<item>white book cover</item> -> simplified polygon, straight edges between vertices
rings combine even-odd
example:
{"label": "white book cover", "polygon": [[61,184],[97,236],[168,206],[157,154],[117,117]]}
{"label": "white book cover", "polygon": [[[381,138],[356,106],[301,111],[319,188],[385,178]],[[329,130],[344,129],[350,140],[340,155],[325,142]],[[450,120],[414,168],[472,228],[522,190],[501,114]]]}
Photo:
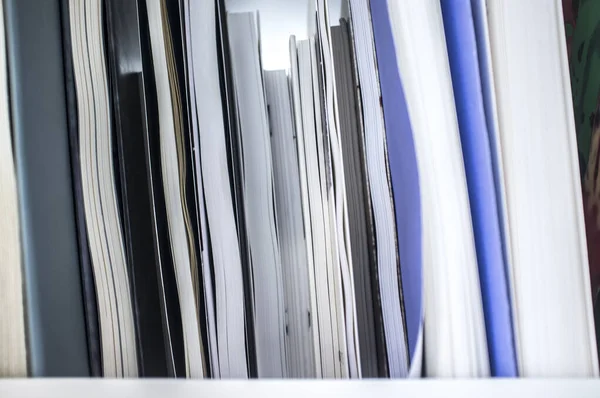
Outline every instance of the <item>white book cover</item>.
{"label": "white book cover", "polygon": [[0,257],[2,261],[0,268],[0,302],[2,306],[0,313],[0,347],[0,377],[27,377],[27,354],[25,328],[25,321],[22,266],[17,188],[11,131],[9,103],[5,32],[4,27],[4,6],[0,1],[0,236]]}
{"label": "white book cover", "polygon": [[74,72],[77,97],[79,140],[79,149],[83,195],[90,254],[97,292],[103,374],[112,377],[135,377],[138,373],[134,320],[129,278],[115,186],[115,171],[113,165],[113,149],[107,76],[102,27],[102,1],[93,0],[85,4],[71,0],[69,10]]}
{"label": "white book cover", "polygon": [[315,266],[316,256],[313,250],[313,237],[311,213],[309,194],[309,188],[307,162],[311,161],[307,157],[304,144],[305,140],[303,105],[301,97],[299,62],[299,47],[300,43],[297,43],[296,38],[292,36],[289,43],[290,49],[290,80],[296,136],[296,147],[298,158],[298,165],[303,216],[303,228],[305,235],[309,285],[310,305],[309,322],[312,333],[312,344],[315,376],[319,378],[322,376],[320,341],[317,313],[317,299],[315,273]]}
{"label": "white book cover", "polygon": [[520,375],[536,377],[598,377],[598,363],[593,315],[576,138],[566,46],[562,5],[560,0],[535,0],[524,2],[508,0],[487,2],[489,33],[498,118],[497,142],[504,169],[504,185],[506,194],[507,236],[511,249],[510,275],[516,348]]}

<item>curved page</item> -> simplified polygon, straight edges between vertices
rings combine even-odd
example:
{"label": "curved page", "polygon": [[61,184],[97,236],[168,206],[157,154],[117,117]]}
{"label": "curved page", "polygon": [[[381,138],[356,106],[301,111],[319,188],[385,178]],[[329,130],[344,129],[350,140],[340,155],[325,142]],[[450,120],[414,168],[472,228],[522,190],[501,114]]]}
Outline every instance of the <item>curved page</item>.
{"label": "curved page", "polygon": [[421,195],[423,238],[423,265],[425,329],[424,334],[426,375],[442,377],[472,377],[489,375],[489,364],[477,263],[464,166],[446,47],[440,4],[434,0],[388,0],[388,6],[398,66],[406,97],[417,157]]}
{"label": "curved page", "polygon": [[315,290],[316,313],[310,317],[318,334],[319,354],[320,359],[317,363],[317,373],[326,378],[336,377],[336,362],[340,358],[335,354],[340,351],[334,344],[334,333],[338,332],[332,327],[332,320],[327,273],[327,258],[325,232],[325,219],[321,191],[317,150],[313,88],[311,53],[310,48],[312,41],[307,40],[298,42],[298,62],[303,130],[303,140],[302,144],[304,148],[308,198],[310,214],[310,229],[312,237],[313,272],[314,276]]}
{"label": "curved page", "polygon": [[284,277],[286,312],[287,316],[286,333],[286,353],[289,377],[314,377],[314,366],[312,332],[307,316],[311,310],[310,305],[308,265],[303,219],[298,161],[296,150],[296,135],[293,124],[290,94],[286,72],[280,69],[279,71],[265,71],[265,87],[271,127],[271,147],[273,164],[277,228],[281,253],[282,269]]}
{"label": "curved page", "polygon": [[320,61],[318,70],[314,65],[315,70],[322,72],[321,83],[321,89],[323,112],[322,118],[324,140],[326,155],[329,161],[327,165],[328,181],[326,186],[328,199],[330,216],[329,221],[331,231],[333,252],[332,264],[336,285],[334,292],[336,296],[339,345],[346,348],[345,356],[341,350],[340,359],[340,371],[341,377],[360,377],[360,355],[354,287],[354,278],[352,266],[351,248],[346,197],[346,186],[343,165],[343,159],[341,143],[339,132],[339,120],[334,66],[327,3],[323,0],[317,0],[316,6],[317,38],[316,55]]}
{"label": "curved page", "polygon": [[290,75],[291,94],[294,112],[294,116],[296,139],[296,148],[298,160],[298,168],[300,184],[301,200],[303,216],[303,224],[304,238],[306,246],[310,304],[310,309],[308,315],[308,324],[312,334],[313,368],[314,375],[320,378],[322,374],[320,341],[318,324],[316,320],[317,314],[317,303],[315,273],[314,265],[315,259],[313,248],[311,218],[311,213],[309,199],[309,192],[307,176],[307,157],[304,145],[304,127],[299,74],[299,49],[295,38],[293,35],[290,39]]}
{"label": "curved page", "polygon": [[423,354],[419,342],[422,341],[423,329],[422,229],[421,204],[421,193],[415,144],[405,96],[396,61],[396,55],[387,7],[384,1],[371,1],[371,12],[376,51],[385,124],[389,165],[394,198],[396,226],[402,283],[402,292],[404,307],[411,375],[420,375]]}
{"label": "curved page", "polygon": [[281,269],[281,261],[275,226],[275,218],[271,148],[264,89],[262,83],[262,69],[260,64],[258,28],[254,14],[250,13],[228,14],[228,22],[233,72],[238,109],[240,133],[244,168],[244,192],[245,212],[254,285],[253,298],[255,313],[254,320],[258,377],[281,377],[286,375],[284,336],[285,322],[284,318],[283,281]]}
{"label": "curved page", "polygon": [[104,56],[104,45],[102,31],[102,5],[100,1],[91,1],[85,4],[71,1],[70,14],[74,69],[77,90],[82,177],[87,230],[97,289],[100,320],[103,366],[103,376],[137,376],[138,370],[133,313],[124,245],[117,206],[112,152],[113,148],[108,96],[108,84]]}
{"label": "curved page", "polygon": [[189,51],[192,51],[192,69],[198,116],[198,126],[200,138],[200,158],[204,188],[209,237],[213,256],[215,301],[216,307],[217,337],[220,378],[248,378],[246,350],[244,295],[239,243],[237,234],[230,186],[221,92],[219,84],[219,77],[216,35],[215,2],[211,0],[190,1],[190,31],[191,35]]}
{"label": "curved page", "polygon": [[390,184],[388,177],[386,136],[382,108],[380,102],[379,78],[377,68],[373,67],[376,61],[368,0],[350,0],[350,10],[354,36],[354,46],[356,54],[364,120],[365,150],[375,225],[375,236],[377,244],[377,266],[383,318],[389,373],[391,378],[404,377],[408,374],[408,357],[403,308],[401,304],[402,289],[398,275],[398,260],[393,201]]}

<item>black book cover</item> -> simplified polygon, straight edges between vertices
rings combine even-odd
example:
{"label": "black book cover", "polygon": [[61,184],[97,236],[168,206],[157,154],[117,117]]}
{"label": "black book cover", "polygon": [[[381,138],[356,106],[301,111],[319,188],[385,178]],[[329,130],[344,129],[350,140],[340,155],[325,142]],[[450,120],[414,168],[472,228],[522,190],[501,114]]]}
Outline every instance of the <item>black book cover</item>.
{"label": "black book cover", "polygon": [[136,335],[139,375],[143,377],[165,377],[173,374],[173,354],[171,348],[169,326],[162,275],[158,230],[156,222],[149,148],[149,141],[144,82],[143,78],[137,0],[106,0],[105,13],[108,70],[112,108],[113,142],[116,173],[119,177],[118,186],[120,211],[136,327]]}
{"label": "black book cover", "polygon": [[168,331],[170,338],[173,362],[169,369],[169,376],[186,377],[185,353],[181,315],[174,268],[167,218],[162,179],[160,148],[160,138],[157,95],[150,41],[147,11],[145,1],[139,0],[138,6],[140,29],[143,77],[145,90],[146,108],[146,117],[148,136],[147,148],[149,156],[154,204],[154,211],[158,235],[160,260],[162,265],[162,273],[168,323]]}

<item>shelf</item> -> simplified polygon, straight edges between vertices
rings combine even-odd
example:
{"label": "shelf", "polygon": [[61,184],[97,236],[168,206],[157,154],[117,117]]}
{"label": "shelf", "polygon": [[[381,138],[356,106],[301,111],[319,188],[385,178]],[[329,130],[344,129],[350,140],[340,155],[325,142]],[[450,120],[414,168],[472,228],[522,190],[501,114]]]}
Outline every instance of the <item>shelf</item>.
{"label": "shelf", "polygon": [[144,397],[207,397],[282,398],[351,397],[396,398],[417,397],[421,398],[438,397],[482,397],[497,398],[542,397],[572,397],[583,398],[600,397],[600,380],[584,379],[501,379],[463,380],[423,380],[395,381],[383,380],[341,381],[280,381],[236,381],[168,380],[164,379],[146,380],[66,379],[23,379],[0,381],[0,397],[26,396],[67,398],[82,397],[88,398]]}

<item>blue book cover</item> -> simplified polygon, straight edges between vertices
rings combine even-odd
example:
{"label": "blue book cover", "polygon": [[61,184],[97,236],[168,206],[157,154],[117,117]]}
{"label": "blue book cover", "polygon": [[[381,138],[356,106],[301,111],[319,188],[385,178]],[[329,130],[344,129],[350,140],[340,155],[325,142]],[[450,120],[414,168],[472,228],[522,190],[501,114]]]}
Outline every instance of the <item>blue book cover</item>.
{"label": "blue book cover", "polygon": [[370,1],[372,22],[383,106],[389,164],[394,199],[398,247],[400,258],[400,268],[411,370],[410,374],[420,373],[420,345],[423,323],[422,282],[422,242],[420,192],[416,153],[407,106],[398,68],[386,1]]}
{"label": "blue book cover", "polygon": [[[499,170],[495,161],[493,134],[493,112],[491,98],[491,80],[487,64],[481,66],[485,74],[482,79],[480,73],[480,61],[487,63],[487,53],[485,46],[478,50],[478,39],[481,46],[485,45],[485,16],[480,1],[462,0],[441,0],[442,13],[458,120],[470,202],[485,320],[491,371],[493,376],[508,377],[517,377],[517,368],[514,344],[505,251],[503,245],[500,198],[501,193],[498,181]],[[475,30],[474,11],[477,13],[477,36]],[[484,100],[484,90],[487,100],[487,108]]]}

